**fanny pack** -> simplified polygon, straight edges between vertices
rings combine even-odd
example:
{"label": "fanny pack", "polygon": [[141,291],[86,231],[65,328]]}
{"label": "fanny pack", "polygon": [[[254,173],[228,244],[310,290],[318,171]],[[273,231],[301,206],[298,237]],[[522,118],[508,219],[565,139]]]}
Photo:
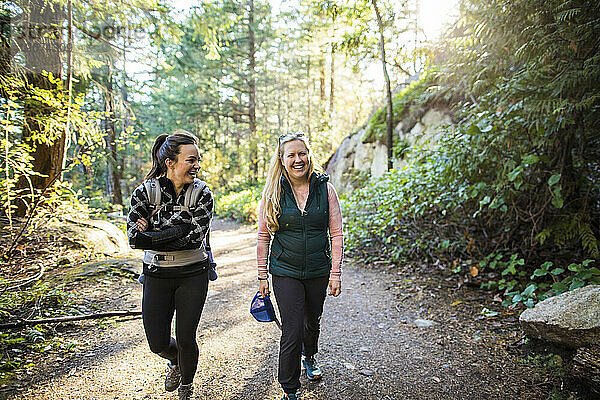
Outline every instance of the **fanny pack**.
{"label": "fanny pack", "polygon": [[203,245],[201,248],[196,249],[173,251],[163,252],[159,252],[151,250],[144,250],[144,263],[148,264],[150,269],[154,270],[158,268],[164,268],[184,266],[200,262],[205,260],[209,257]]}

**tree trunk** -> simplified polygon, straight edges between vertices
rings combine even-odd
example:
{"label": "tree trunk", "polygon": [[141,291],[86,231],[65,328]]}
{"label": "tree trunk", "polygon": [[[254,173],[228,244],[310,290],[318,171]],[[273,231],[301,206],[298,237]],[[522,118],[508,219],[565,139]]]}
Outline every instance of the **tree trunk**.
{"label": "tree trunk", "polygon": [[[123,59],[122,80],[121,91],[123,110],[122,136],[127,139],[123,140],[124,154],[127,154],[126,151],[130,129],[132,125],[130,117],[130,111],[128,98],[127,75],[126,67],[127,63],[126,56],[126,51],[128,43],[127,39],[123,38]],[[125,173],[125,155],[120,160],[120,174],[122,179]],[[126,193],[132,192],[132,188],[125,187]]]}
{"label": "tree trunk", "polygon": [[[30,0],[24,7],[27,19],[24,29],[28,34],[22,44],[23,55],[25,60],[25,79],[30,87],[45,90],[54,91],[58,90],[57,84],[51,81],[44,71],[59,79],[62,75],[61,46],[62,42],[61,29],[63,15],[59,6],[53,3],[47,4],[47,0]],[[53,182],[60,178],[62,173],[65,154],[65,135],[64,128],[49,128],[43,121],[51,119],[61,110],[27,95],[23,103],[23,109],[24,121],[22,129],[23,141],[31,146],[32,164],[32,170],[40,174],[29,176],[32,188],[42,191]],[[35,196],[31,194],[29,181],[23,176],[17,183],[17,190],[20,194],[15,215],[23,216],[35,200]]]}
{"label": "tree trunk", "polygon": [[0,15],[0,76],[6,76],[10,71],[10,63],[11,59],[10,48],[10,34],[11,30],[10,21],[11,21],[10,16],[6,15]]}
{"label": "tree trunk", "polygon": [[329,126],[332,127],[333,125],[334,97],[335,92],[334,88],[335,76],[335,45],[333,42],[331,45],[331,53],[330,76],[330,86],[329,109]]}
{"label": "tree trunk", "polygon": [[256,102],[255,63],[255,43],[254,20],[254,0],[249,0],[249,21],[248,25],[249,33],[249,62],[248,79],[249,101],[248,114],[249,118],[250,144],[251,142],[250,151],[251,175],[251,183],[256,183],[258,180],[258,151],[256,143],[256,114],[255,116]]}
{"label": "tree trunk", "polygon": [[325,69],[326,51],[321,51],[321,57],[319,61],[319,99],[319,131],[324,132],[327,127],[326,116],[327,112],[326,97],[326,74]]}
{"label": "tree trunk", "polygon": [[325,82],[326,78],[325,69],[325,52],[322,52],[321,57],[319,64],[320,68],[320,101],[324,103],[326,95],[325,90]]}
{"label": "tree trunk", "polygon": [[72,102],[72,60],[73,62],[72,54],[73,46],[72,23],[73,22],[72,15],[72,1],[68,0],[67,7],[67,68],[66,85],[68,106],[67,113],[67,119],[65,125],[65,138],[69,137],[70,133],[70,122]]}
{"label": "tree trunk", "polygon": [[115,126],[115,109],[113,88],[112,81],[112,59],[107,59],[107,71],[108,71],[104,96],[105,126],[105,131],[109,154],[109,162],[110,166],[108,175],[109,177],[109,186],[111,190],[113,204],[123,205],[121,186],[120,184],[122,176],[119,163],[117,148],[117,140]]}
{"label": "tree trunk", "polygon": [[382,20],[377,4],[377,0],[371,0],[376,15],[380,37],[379,43],[380,53],[384,77],[385,82],[386,102],[387,113],[386,114],[386,143],[388,156],[387,169],[390,170],[393,168],[393,161],[392,157],[393,153],[393,110],[390,79],[387,71],[386,62],[384,31]]}
{"label": "tree trunk", "polygon": [[309,54],[307,61],[306,72],[307,95],[307,120],[306,124],[307,128],[307,135],[309,142],[312,142],[311,131],[311,89],[310,91],[311,86],[310,73],[311,63],[311,59]]}

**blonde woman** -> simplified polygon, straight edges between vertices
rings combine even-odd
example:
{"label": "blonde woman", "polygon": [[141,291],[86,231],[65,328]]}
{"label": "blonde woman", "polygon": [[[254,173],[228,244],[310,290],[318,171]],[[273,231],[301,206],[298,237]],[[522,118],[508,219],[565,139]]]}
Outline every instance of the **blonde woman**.
{"label": "blonde woman", "polygon": [[301,133],[288,133],[280,136],[270,166],[259,211],[257,255],[259,290],[264,297],[269,294],[268,272],[272,275],[273,288],[282,320],[282,331],[279,356],[278,380],[284,392],[283,399],[298,399],[297,391],[300,387],[301,361],[309,380],[321,379],[321,371],[314,357],[317,352],[320,329],[320,320],[328,286],[330,295],[337,297],[341,292],[341,268],[343,253],[342,217],[337,195],[327,176],[314,161],[306,137]]}

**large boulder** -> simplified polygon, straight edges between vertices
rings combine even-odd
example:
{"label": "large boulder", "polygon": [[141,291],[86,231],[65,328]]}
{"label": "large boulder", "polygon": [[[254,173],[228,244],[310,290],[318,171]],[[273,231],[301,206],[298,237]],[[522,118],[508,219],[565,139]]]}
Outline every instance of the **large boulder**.
{"label": "large boulder", "polygon": [[108,221],[102,220],[76,219],[68,219],[60,223],[58,228],[67,239],[95,254],[103,254],[110,255],[127,253],[131,252],[126,235],[116,226]]}
{"label": "large boulder", "polygon": [[525,332],[530,336],[561,344],[575,348],[585,346],[600,346],[600,285],[590,285],[545,300],[539,303],[534,307],[523,312],[520,317],[520,321]]}

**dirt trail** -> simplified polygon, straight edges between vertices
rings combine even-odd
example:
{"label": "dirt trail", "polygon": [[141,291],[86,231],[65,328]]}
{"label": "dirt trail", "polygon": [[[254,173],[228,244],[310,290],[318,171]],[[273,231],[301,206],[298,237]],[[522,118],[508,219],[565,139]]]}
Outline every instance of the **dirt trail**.
{"label": "dirt trail", "polygon": [[[302,380],[302,399],[494,399],[533,398],[515,389],[523,384],[515,370],[518,366],[488,344],[496,340],[494,331],[462,323],[457,313],[469,311],[450,307],[451,299],[442,298],[437,289],[415,288],[416,283],[394,271],[378,271],[356,267],[349,261],[344,268],[343,292],[340,297],[326,299],[318,358],[325,376],[322,382],[315,384]],[[276,373],[279,330],[274,324],[257,323],[248,313],[249,303],[257,287],[255,264],[255,230],[220,221],[215,228],[211,238],[219,266],[219,279],[211,283],[199,330],[200,360],[195,382],[197,399],[274,399],[280,396]],[[172,399],[177,396],[163,391],[164,362],[148,350],[139,318],[113,324],[103,329],[92,323],[69,334],[79,340],[79,350],[69,360],[56,359],[9,399]],[[103,289],[103,296],[112,296],[121,309],[139,307],[142,286],[131,280],[122,279]],[[420,329],[413,324],[415,317],[436,321],[436,325]],[[401,304],[397,296],[403,282],[410,286]]]}

